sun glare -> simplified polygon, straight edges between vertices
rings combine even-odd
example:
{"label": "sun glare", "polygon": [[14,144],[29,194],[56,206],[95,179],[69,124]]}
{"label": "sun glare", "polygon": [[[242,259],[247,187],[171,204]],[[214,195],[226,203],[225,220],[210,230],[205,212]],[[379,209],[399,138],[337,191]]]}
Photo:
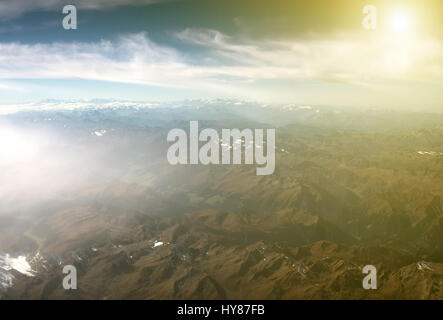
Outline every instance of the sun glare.
{"label": "sun glare", "polygon": [[406,13],[402,12],[398,12],[393,15],[391,19],[391,27],[396,31],[405,31],[409,29],[410,27],[411,22],[409,17]]}

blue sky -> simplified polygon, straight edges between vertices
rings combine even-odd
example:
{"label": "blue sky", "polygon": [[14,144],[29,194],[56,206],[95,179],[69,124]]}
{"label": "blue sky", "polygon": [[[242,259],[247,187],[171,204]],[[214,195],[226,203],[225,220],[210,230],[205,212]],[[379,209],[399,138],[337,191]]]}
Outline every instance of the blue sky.
{"label": "blue sky", "polygon": [[[68,2],[53,0],[18,0],[12,1],[0,0],[0,104],[35,102],[47,99],[87,99],[96,98],[159,101],[205,98],[234,98],[276,103],[320,104],[371,107],[440,109],[443,98],[443,54],[439,22],[430,15],[439,7],[438,2],[430,1],[426,7],[418,1],[406,1],[399,5],[386,6],[386,2],[378,1],[379,22],[377,30],[369,32],[361,27],[363,1],[339,0],[327,3],[318,0],[282,1],[251,0],[239,1],[204,1],[82,0],[72,1],[78,9],[78,30],[66,30],[62,29],[62,6]],[[399,13],[407,17],[407,28],[396,30],[389,27]]]}

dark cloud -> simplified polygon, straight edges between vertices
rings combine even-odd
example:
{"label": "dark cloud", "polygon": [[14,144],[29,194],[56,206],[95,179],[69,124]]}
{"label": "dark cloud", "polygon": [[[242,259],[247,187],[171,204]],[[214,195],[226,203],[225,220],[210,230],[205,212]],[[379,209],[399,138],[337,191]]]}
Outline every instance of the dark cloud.
{"label": "dark cloud", "polygon": [[26,13],[36,11],[42,11],[59,10],[61,11],[64,6],[70,4],[77,6],[78,9],[104,9],[128,5],[145,5],[163,2],[170,2],[173,0],[35,0],[0,0],[0,19],[11,19],[16,18]]}

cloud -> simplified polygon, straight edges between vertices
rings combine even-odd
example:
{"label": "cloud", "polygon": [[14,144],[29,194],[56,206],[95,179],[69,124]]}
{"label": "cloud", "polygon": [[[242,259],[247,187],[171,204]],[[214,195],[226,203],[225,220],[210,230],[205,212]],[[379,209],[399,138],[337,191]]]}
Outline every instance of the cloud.
{"label": "cloud", "polygon": [[242,77],[242,73],[229,67],[205,66],[198,66],[188,61],[174,48],[159,45],[153,42],[143,33],[125,35],[114,41],[103,41],[96,43],[77,42],[69,43],[35,44],[7,43],[0,43],[0,79],[80,79],[139,84],[190,89],[194,88],[205,89],[215,89],[226,85],[227,77]]}
{"label": "cloud", "polygon": [[189,43],[205,47],[215,55],[242,67],[224,69],[232,75],[242,76],[252,79],[256,78],[273,79],[316,79],[337,82],[344,82],[362,84],[383,79],[415,81],[434,81],[441,82],[443,78],[443,47],[441,42],[436,39],[423,37],[413,34],[382,33],[368,36],[368,33],[338,34],[329,38],[317,38],[297,40],[239,40],[225,35],[215,30],[188,29],[176,34],[178,38]]}
{"label": "cloud", "polygon": [[329,38],[316,38],[296,40],[261,40],[241,39],[223,34],[215,30],[188,29],[174,34],[180,40],[198,47],[198,58],[175,48],[153,42],[145,33],[129,34],[112,41],[103,40],[99,42],[62,42],[47,44],[0,43],[0,80],[23,79],[80,79],[127,83],[196,90],[205,94],[211,93],[225,97],[274,97],[284,90],[281,86],[259,87],[261,81],[291,82],[295,80],[306,81],[318,80],[325,84],[343,84],[370,90],[395,92],[397,98],[400,92],[407,89],[412,95],[411,82],[420,82],[441,85],[443,81],[443,48],[441,42],[432,38],[423,38],[410,35],[402,39],[395,35],[385,34],[370,37],[362,37],[357,34],[344,34]]}
{"label": "cloud", "polygon": [[180,57],[174,49],[157,45],[151,41],[146,35],[141,33],[120,37],[118,41],[102,41],[98,43],[84,43],[80,42],[68,43],[39,44],[31,45],[16,43],[0,43],[0,78],[7,79],[87,79],[119,82],[175,86],[181,86],[181,79],[190,77],[193,70],[188,70],[187,66],[180,61]]}
{"label": "cloud", "polygon": [[79,9],[107,9],[120,6],[129,5],[144,5],[162,2],[167,2],[173,0],[12,0],[0,0],[0,19],[10,19],[18,17],[27,12],[56,10],[61,11],[64,6],[69,4],[74,5]]}

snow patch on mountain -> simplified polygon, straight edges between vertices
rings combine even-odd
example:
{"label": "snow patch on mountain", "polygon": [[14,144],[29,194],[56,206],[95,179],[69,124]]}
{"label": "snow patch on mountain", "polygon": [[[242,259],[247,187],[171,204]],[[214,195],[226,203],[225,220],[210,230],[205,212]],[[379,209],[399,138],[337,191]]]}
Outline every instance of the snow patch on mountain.
{"label": "snow patch on mountain", "polygon": [[26,276],[32,277],[36,273],[32,269],[28,261],[27,260],[26,256],[22,256],[14,257],[6,253],[0,253],[0,291],[5,291],[7,288],[11,287],[15,278],[15,273],[17,272]]}

